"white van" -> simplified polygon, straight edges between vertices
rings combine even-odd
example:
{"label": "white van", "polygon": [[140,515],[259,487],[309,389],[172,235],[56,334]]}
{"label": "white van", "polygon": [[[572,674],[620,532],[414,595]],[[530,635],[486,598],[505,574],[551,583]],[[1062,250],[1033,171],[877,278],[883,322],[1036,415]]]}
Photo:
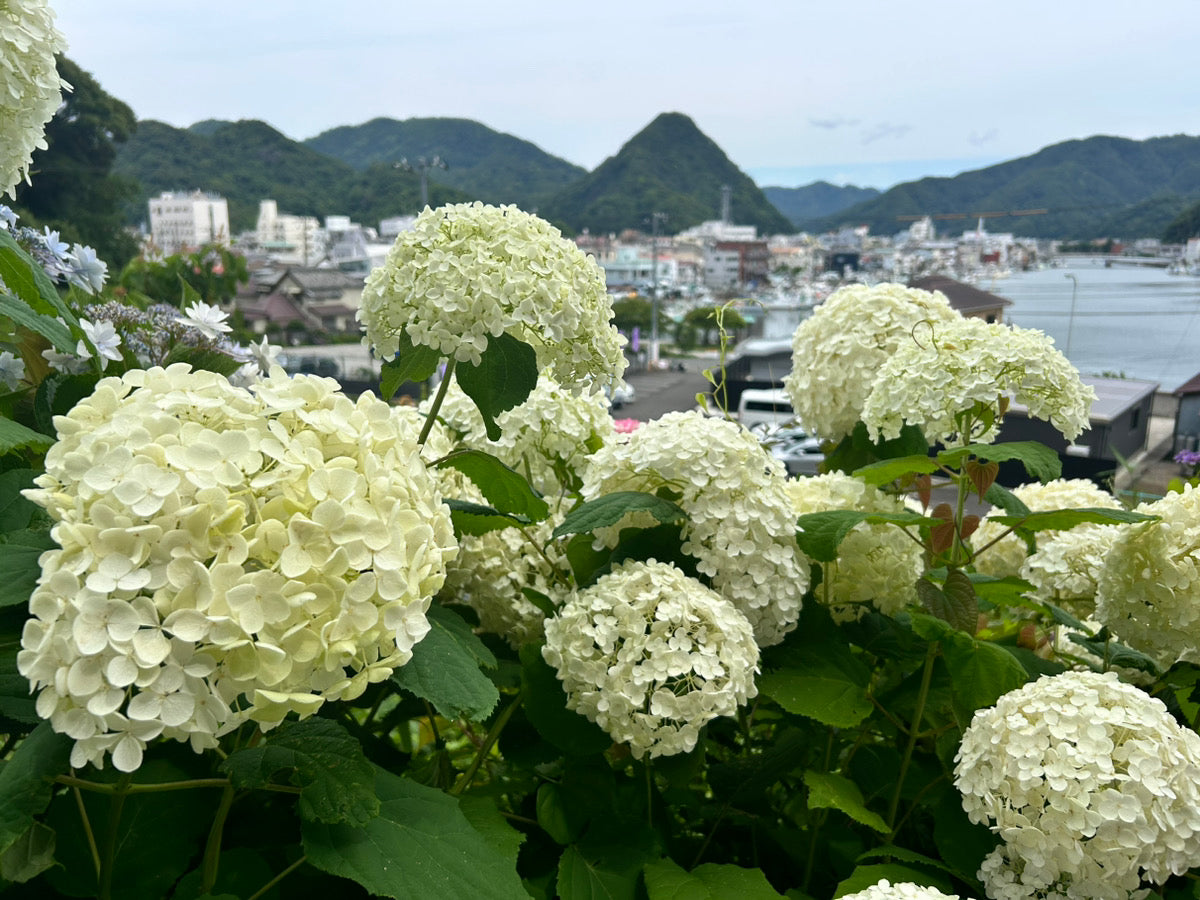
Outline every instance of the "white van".
{"label": "white van", "polygon": [[769,425],[784,425],[793,421],[796,417],[787,393],[782,389],[746,389],[741,392],[738,404],[738,419],[744,427],[749,428],[759,424]]}

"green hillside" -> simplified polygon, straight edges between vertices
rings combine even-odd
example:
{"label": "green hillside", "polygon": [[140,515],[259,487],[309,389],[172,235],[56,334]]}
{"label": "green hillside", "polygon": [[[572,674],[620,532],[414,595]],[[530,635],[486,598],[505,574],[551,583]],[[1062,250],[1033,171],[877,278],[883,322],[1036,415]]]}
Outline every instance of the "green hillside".
{"label": "green hillside", "polygon": [[824,181],[818,181],[801,187],[791,187],[767,186],[762,188],[764,196],[786,217],[795,225],[814,219],[832,215],[855,205],[878,197],[881,192],[874,188],[862,188],[854,186],[839,187]]}
{"label": "green hillside", "polygon": [[747,175],[740,171],[716,144],[706,137],[686,115],[664,112],[591,173],[553,196],[542,209],[542,215],[572,230],[588,229],[595,233],[618,232],[629,227],[645,230],[647,217],[653,212],[667,213],[667,229],[674,233],[719,217],[722,185],[732,187],[732,222],[756,225],[761,234],[790,233],[794,228]]}
{"label": "green hillside", "polygon": [[[420,188],[417,175],[380,165],[361,171],[292,140],[261,121],[245,120],[233,123],[208,122],[183,130],[152,120],[140,121],[137,131],[119,150],[113,171],[134,179],[142,186],[138,202],[127,211],[130,221],[140,221],[146,217],[146,200],[166,190],[202,190],[220,193],[228,200],[231,228],[235,232],[254,228],[260,199],[276,199],[280,212],[321,217],[342,213],[365,225],[376,226],[382,217],[418,212]],[[471,199],[450,187],[430,185],[430,202],[435,205]]]}
{"label": "green hillside", "polygon": [[1069,239],[1158,237],[1189,202],[1200,198],[1200,138],[1180,134],[1141,141],[1105,136],[1064,142],[1046,148],[1033,155],[949,178],[927,178],[893,187],[879,197],[804,224],[809,230],[825,230],[847,225],[869,225],[873,233],[890,234],[906,227],[906,216],[962,214],[968,227],[979,213],[1046,209],[1045,214],[1002,217],[992,220],[991,228],[1026,236]]}
{"label": "green hillside", "polygon": [[491,129],[475,121],[456,118],[414,118],[402,121],[388,118],[378,118],[357,126],[342,126],[325,132],[304,142],[308,147],[360,169],[376,164],[390,165],[404,159],[412,163],[421,158],[430,159],[437,156],[447,163],[447,168],[430,168],[429,181],[457,188],[472,198],[492,203],[513,203],[525,209],[533,210],[546,198],[586,174],[586,170],[543,151],[532,143]]}

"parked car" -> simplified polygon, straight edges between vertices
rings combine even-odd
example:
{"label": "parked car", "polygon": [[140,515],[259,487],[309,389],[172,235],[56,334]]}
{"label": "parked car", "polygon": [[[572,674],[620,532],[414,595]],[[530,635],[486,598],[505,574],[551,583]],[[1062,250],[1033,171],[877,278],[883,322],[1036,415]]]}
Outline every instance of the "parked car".
{"label": "parked car", "polygon": [[790,475],[815,475],[820,473],[820,467],[825,458],[820,439],[808,433],[797,424],[779,426],[761,422],[750,429],[759,439],[774,457],[782,461]]}
{"label": "parked car", "polygon": [[742,391],[738,404],[738,420],[748,429],[760,424],[777,425],[781,426],[795,421],[796,416],[787,393],[782,389],[757,389],[749,388]]}
{"label": "parked car", "polygon": [[615,387],[611,386],[605,386],[605,395],[609,400],[611,408],[615,410],[620,409],[627,404],[632,403],[636,398],[636,392],[632,386],[624,382],[619,382]]}

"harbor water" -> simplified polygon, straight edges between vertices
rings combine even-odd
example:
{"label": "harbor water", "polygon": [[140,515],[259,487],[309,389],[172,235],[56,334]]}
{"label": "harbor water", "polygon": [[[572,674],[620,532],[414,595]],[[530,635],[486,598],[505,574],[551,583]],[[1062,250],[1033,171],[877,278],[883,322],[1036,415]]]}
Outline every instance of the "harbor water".
{"label": "harbor water", "polygon": [[1085,259],[1059,267],[1016,273],[1006,278],[980,282],[977,286],[1012,301],[1006,319],[1013,325],[1045,331],[1084,375],[1112,374],[1159,383],[1159,391],[1171,392],[1200,372],[1200,277],[1169,274],[1163,269],[1128,266],[1116,263],[1106,268],[1103,258]]}

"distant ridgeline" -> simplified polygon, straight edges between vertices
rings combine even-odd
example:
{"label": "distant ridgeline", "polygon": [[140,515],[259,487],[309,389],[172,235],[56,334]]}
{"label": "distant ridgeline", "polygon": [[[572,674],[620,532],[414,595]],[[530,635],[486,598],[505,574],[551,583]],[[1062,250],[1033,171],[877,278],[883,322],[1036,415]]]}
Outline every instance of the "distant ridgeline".
{"label": "distant ridgeline", "polygon": [[184,130],[147,119],[119,150],[114,170],[141,184],[140,200],[126,211],[132,223],[145,218],[145,201],[164,190],[199,189],[217,192],[228,198],[232,230],[252,229],[260,199],[275,198],[281,211],[299,215],[345,214],[368,226],[388,217],[418,211],[421,175],[396,164],[440,156],[449,166],[427,170],[431,205],[480,199],[490,203],[513,203],[553,221],[569,233],[646,229],[650,212],[666,213],[666,229],[673,233],[719,217],[722,186],[730,186],[733,222],[756,225],[761,235],[867,225],[874,234],[894,234],[915,216],[932,215],[942,234],[973,228],[978,214],[1045,208],[1045,214],[989,219],[991,230],[1065,239],[1165,237],[1172,222],[1183,237],[1200,217],[1192,207],[1200,202],[1200,138],[1182,135],[1137,141],[1106,136],[1062,142],[1030,156],[949,178],[929,178],[898,185],[885,192],[817,183],[800,188],[758,187],[686,115],[664,112],[590,173],[525,141],[470,120],[449,118],[376,119],[361,125],[336,128],[303,142],[293,141],[263,122],[206,120]]}

